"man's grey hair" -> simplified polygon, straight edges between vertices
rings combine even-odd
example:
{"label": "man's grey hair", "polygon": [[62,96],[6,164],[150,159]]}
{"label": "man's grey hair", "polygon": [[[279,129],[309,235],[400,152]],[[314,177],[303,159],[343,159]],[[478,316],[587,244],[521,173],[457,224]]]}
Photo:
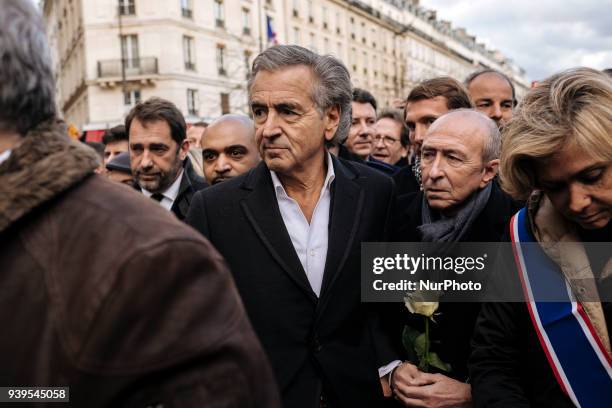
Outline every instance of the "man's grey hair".
{"label": "man's grey hair", "polygon": [[261,71],[277,71],[288,67],[304,65],[312,70],[315,80],[311,97],[319,113],[323,115],[327,109],[336,106],[340,112],[340,118],[338,128],[331,142],[333,144],[341,144],[347,137],[351,122],[351,111],[352,89],[349,72],[342,62],[330,55],[319,55],[305,48],[294,45],[279,45],[267,49],[257,56],[254,61],[248,83],[249,98],[251,95],[251,91],[256,75]]}
{"label": "man's grey hair", "polygon": [[501,134],[498,127],[494,121],[482,113],[472,109],[461,108],[461,109],[452,110],[439,117],[432,125],[432,127],[439,121],[450,116],[469,116],[471,120],[478,121],[485,130],[485,137],[482,154],[483,164],[495,159],[499,159],[501,148]]}
{"label": "man's grey hair", "polygon": [[55,90],[51,59],[45,31],[41,16],[31,0],[0,0],[0,130],[15,131],[23,135],[40,123],[56,116],[56,109],[54,95]]}

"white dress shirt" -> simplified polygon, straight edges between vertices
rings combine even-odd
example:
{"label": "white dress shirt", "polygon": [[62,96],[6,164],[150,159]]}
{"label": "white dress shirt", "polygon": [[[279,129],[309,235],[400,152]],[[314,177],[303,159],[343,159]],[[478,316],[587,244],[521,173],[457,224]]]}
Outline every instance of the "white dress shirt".
{"label": "white dress shirt", "polygon": [[[184,177],[184,172],[181,168],[181,171],[179,175],[173,183],[168,189],[161,193],[164,197],[160,202],[159,200],[160,205],[167,210],[170,211],[178,195],[183,175]],[[142,193],[149,199],[153,194],[153,193],[141,187]]]}
{"label": "white dress shirt", "polygon": [[9,149],[1,153],[0,154],[0,164],[7,160],[9,158],[11,154],[11,150]]}
{"label": "white dress shirt", "polygon": [[311,287],[318,298],[320,294],[328,248],[328,230],[331,195],[330,187],[335,175],[330,155],[327,152],[327,174],[317,203],[313,212],[310,225],[296,200],[288,196],[283,186],[275,172],[270,171],[281,215],[297,254],[309,281]]}

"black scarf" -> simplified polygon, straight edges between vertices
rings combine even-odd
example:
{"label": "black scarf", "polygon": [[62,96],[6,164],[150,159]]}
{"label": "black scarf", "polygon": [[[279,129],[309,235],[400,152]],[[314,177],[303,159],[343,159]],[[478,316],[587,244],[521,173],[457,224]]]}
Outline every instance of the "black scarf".
{"label": "black scarf", "polygon": [[455,216],[447,218],[443,217],[433,218],[436,216],[429,207],[425,194],[423,195],[422,208],[422,225],[417,228],[421,234],[423,242],[459,242],[485,207],[489,199],[492,189],[491,181],[486,187],[474,193],[467,201]]}

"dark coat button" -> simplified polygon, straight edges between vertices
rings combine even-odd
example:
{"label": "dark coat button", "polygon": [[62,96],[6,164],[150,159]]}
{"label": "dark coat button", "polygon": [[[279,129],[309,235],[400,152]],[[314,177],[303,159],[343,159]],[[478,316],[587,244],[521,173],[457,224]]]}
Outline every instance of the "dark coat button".
{"label": "dark coat button", "polygon": [[312,343],[312,349],[315,353],[319,353],[322,349],[322,347],[318,339],[318,337],[314,337]]}

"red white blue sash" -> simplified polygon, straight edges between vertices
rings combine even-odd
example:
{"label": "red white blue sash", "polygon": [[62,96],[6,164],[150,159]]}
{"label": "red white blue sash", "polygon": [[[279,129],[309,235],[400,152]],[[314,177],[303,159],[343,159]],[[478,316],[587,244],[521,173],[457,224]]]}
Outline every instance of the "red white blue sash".
{"label": "red white blue sash", "polygon": [[[514,254],[530,316],[541,345],[560,386],[576,406],[586,408],[612,406],[612,360],[605,350],[581,304],[575,300],[569,285],[563,277],[559,267],[552,261],[538,245],[521,245],[527,243],[536,243],[535,239],[527,225],[528,221],[525,207],[511,219],[511,232]],[[535,300],[539,299],[550,298],[551,294],[564,301],[546,302]]]}

